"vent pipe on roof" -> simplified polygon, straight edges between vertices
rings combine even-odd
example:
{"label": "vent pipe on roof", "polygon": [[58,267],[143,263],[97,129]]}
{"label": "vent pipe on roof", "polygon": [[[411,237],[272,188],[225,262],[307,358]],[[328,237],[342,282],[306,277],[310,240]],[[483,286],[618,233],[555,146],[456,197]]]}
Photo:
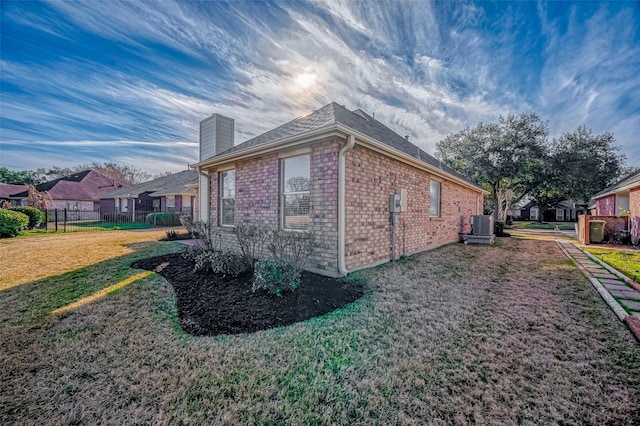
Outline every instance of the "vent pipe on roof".
{"label": "vent pipe on roof", "polygon": [[213,114],[200,122],[199,160],[202,161],[214,156],[231,148],[234,146],[234,119],[217,114]]}

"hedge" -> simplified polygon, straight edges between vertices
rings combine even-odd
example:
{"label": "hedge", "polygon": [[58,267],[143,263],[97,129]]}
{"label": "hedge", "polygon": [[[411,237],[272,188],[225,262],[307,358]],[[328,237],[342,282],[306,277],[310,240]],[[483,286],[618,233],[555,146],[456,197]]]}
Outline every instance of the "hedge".
{"label": "hedge", "polygon": [[27,228],[29,224],[29,216],[20,212],[7,209],[0,209],[0,238],[10,237],[14,237],[20,234],[22,230]]}
{"label": "hedge", "polygon": [[44,219],[44,213],[40,210],[33,207],[27,206],[16,206],[11,208],[8,210],[16,211],[24,214],[28,216],[29,220],[28,229],[33,229],[37,227],[41,224]]}

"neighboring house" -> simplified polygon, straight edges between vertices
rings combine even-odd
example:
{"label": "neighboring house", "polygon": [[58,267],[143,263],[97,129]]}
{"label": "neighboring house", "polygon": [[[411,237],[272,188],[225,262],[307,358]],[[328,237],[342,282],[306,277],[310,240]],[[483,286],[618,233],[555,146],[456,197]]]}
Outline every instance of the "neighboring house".
{"label": "neighboring house", "polygon": [[194,170],[186,170],[146,182],[119,189],[103,195],[100,201],[100,209],[102,213],[118,212],[123,213],[148,212],[177,212],[191,215],[194,207],[196,192],[192,186],[198,183],[198,173]]}
{"label": "neighboring house", "polygon": [[[238,145],[234,147],[234,119],[215,114],[200,122],[200,161],[193,166],[200,174],[200,217],[209,219],[222,232],[224,248],[238,248],[232,228],[238,224],[252,224],[295,231],[311,231],[315,236],[315,253],[307,269],[327,275],[339,276],[355,270],[391,261],[392,255],[408,255],[459,240],[459,232],[469,232],[469,215],[482,214],[484,191],[475,184],[442,164],[436,159],[361,110],[350,111],[334,102]],[[398,194],[392,209],[400,209],[392,226],[391,197]]]}
{"label": "neighboring house", "polygon": [[[103,194],[128,185],[126,182],[111,178],[106,177],[93,170],[87,170],[37,185],[35,185],[36,190],[40,192],[48,191],[54,201],[47,207],[50,209],[63,209],[83,211],[98,211],[100,204],[100,198]],[[27,205],[28,189],[21,192],[12,194],[11,198],[15,199],[19,202],[15,205]]]}
{"label": "neighboring house", "polygon": [[[544,217],[542,217],[542,221],[549,222],[576,222],[578,215],[582,213],[582,209],[576,208],[574,201],[570,200],[564,200],[552,205],[544,211]],[[531,201],[523,206],[520,210],[520,218],[524,220],[539,221],[542,210],[539,206],[536,205],[535,201]]]}
{"label": "neighboring house", "polygon": [[12,205],[19,205],[19,200],[12,197],[12,194],[21,193],[19,192],[27,191],[28,187],[25,185],[16,185],[10,184],[0,183],[0,205],[2,201],[7,201],[12,203]]}
{"label": "neighboring house", "polygon": [[619,216],[622,210],[629,211],[632,216],[640,216],[640,172],[639,172],[625,178],[593,196],[595,203],[595,216]]}

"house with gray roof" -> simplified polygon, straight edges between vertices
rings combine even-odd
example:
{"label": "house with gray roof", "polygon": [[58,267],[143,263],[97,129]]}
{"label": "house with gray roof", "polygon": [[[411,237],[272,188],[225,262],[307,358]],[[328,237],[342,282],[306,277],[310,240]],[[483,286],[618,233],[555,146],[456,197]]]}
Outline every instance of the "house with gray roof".
{"label": "house with gray roof", "polygon": [[253,224],[297,232],[308,231],[314,234],[316,250],[308,270],[336,277],[358,269],[372,266],[458,240],[460,233],[469,232],[471,215],[482,214],[484,191],[473,182],[455,172],[420,148],[362,110],[350,110],[334,102],[239,144],[234,144],[234,119],[215,114],[200,122],[200,160],[194,165],[199,177],[199,217],[216,225],[223,236],[223,245],[229,249],[237,248],[232,228],[239,224]]}
{"label": "house with gray roof", "polygon": [[175,212],[192,215],[194,207],[196,194],[193,186],[198,184],[198,173],[194,170],[187,170],[157,178],[153,180],[119,189],[105,194],[100,199],[100,210],[103,214],[114,213],[137,213],[132,217],[136,217],[143,213],[160,212]]}

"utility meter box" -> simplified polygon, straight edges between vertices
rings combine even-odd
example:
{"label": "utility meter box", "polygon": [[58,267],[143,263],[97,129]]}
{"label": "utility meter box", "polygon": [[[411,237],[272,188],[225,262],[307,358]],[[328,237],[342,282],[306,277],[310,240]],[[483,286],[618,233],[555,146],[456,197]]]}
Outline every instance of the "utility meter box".
{"label": "utility meter box", "polygon": [[395,194],[390,195],[390,207],[389,209],[391,213],[397,213],[407,211],[407,190],[398,188]]}

